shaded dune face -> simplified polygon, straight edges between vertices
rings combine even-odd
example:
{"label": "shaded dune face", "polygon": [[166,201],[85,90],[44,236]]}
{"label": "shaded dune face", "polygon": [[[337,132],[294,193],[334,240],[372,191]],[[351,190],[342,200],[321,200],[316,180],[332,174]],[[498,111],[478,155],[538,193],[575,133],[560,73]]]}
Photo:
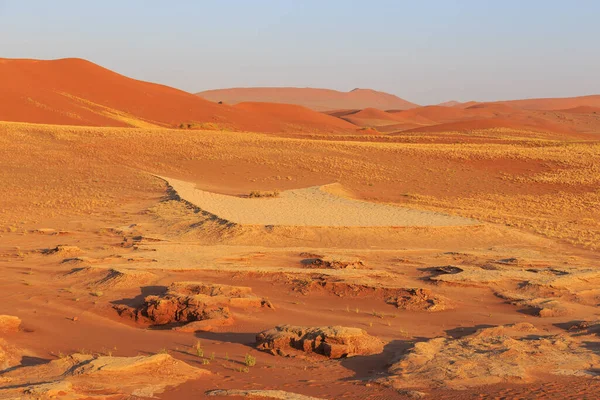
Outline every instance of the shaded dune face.
{"label": "shaded dune face", "polygon": [[159,127],[189,127],[199,129],[256,131],[261,132],[315,131],[330,132],[351,132],[355,127],[338,119],[304,108],[279,113],[276,105],[265,104],[259,107],[234,107],[214,103],[180,90],[157,84],[135,80],[121,75],[82,59],[38,60],[12,59],[0,59],[0,120],[7,121],[67,125],[130,127],[150,128]]}

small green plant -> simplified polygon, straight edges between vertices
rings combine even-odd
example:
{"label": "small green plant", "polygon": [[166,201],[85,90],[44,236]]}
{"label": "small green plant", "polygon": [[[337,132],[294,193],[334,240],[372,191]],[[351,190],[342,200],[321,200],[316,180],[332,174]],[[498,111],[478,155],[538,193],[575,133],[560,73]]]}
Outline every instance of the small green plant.
{"label": "small green plant", "polygon": [[204,350],[201,348],[196,348],[195,351],[196,351],[196,355],[199,357],[203,357],[204,355]]}
{"label": "small green plant", "polygon": [[249,354],[246,354],[245,357],[245,365],[248,367],[252,367],[256,365],[256,358],[253,356]]}
{"label": "small green plant", "polygon": [[210,364],[210,360],[205,358],[202,360],[203,365],[208,365]]}
{"label": "small green plant", "polygon": [[210,356],[210,360],[214,360],[215,358],[215,352],[212,352]]}
{"label": "small green plant", "polygon": [[163,348],[159,350],[158,354],[169,354],[169,352],[167,348]]}

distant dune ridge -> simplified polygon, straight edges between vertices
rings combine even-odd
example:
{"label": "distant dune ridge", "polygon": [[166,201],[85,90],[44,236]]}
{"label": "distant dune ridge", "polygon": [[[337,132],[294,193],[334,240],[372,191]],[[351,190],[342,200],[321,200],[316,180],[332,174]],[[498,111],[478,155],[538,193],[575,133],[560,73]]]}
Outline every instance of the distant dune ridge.
{"label": "distant dune ridge", "polygon": [[349,109],[376,108],[381,110],[396,109],[407,109],[417,107],[418,105],[390,94],[369,89],[355,89],[349,92],[344,92],[328,89],[283,87],[258,87],[256,88],[237,88],[210,90],[197,93],[200,97],[216,102],[220,101],[230,104],[235,104],[243,102],[262,102],[285,103],[301,105],[317,111],[327,111]]}
{"label": "distant dune ridge", "polygon": [[222,129],[264,132],[344,132],[353,131],[357,128],[344,121],[298,106],[289,106],[284,113],[281,106],[264,104],[257,106],[234,107],[211,102],[187,92],[161,85],[128,78],[85,60],[73,58],[54,60],[0,59],[0,120],[6,121],[72,125],[128,127],[176,127],[181,126],[218,130]]}
{"label": "distant dune ridge", "polygon": [[156,127],[177,127],[185,129],[220,130],[302,134],[360,134],[367,133],[430,132],[486,130],[499,128],[504,130],[547,132],[555,134],[587,134],[600,132],[600,95],[565,98],[548,98],[485,102],[464,102],[452,101],[430,106],[420,106],[390,94],[369,89],[355,89],[347,93],[328,89],[298,88],[239,88],[205,91],[196,95],[166,86],[132,79],[82,59],[75,58],[52,60],[0,59],[0,121],[6,121],[69,125],[151,128]]}

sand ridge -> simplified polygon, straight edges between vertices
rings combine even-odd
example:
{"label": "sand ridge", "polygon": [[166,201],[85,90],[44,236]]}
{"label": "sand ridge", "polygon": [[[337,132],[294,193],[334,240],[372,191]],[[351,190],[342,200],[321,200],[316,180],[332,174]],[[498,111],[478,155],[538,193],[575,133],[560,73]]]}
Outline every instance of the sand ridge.
{"label": "sand ridge", "polygon": [[416,107],[417,105],[393,95],[369,89],[355,89],[348,92],[342,92],[330,89],[283,87],[256,87],[254,88],[236,88],[211,90],[195,93],[200,97],[216,102],[221,101],[232,104],[244,102],[271,102],[301,105],[319,111],[327,111],[345,109],[359,109],[371,107],[381,109],[406,109]]}

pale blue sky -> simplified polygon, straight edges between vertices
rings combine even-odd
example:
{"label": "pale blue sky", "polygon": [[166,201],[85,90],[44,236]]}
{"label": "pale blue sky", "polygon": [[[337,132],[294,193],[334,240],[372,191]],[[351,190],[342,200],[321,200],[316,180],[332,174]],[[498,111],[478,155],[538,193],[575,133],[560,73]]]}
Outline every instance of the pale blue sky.
{"label": "pale blue sky", "polygon": [[0,0],[0,58],[44,58],[82,57],[131,77],[161,83],[194,92],[206,89],[246,86],[305,86],[350,90],[357,87],[386,91],[421,104],[435,103],[448,100],[491,100],[536,97],[570,96],[600,93],[600,1],[505,0],[501,1],[471,0],[406,1],[364,0],[217,0],[176,1],[108,0],[98,1],[76,0]]}

